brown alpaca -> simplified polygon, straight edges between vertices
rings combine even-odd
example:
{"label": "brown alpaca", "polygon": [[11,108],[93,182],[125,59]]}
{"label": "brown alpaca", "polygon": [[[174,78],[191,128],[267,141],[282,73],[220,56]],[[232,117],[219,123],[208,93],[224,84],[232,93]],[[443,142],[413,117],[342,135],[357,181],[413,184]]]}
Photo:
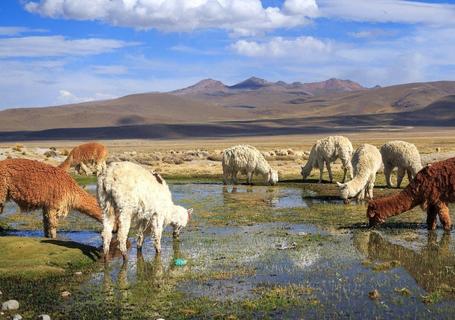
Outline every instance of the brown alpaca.
{"label": "brown alpaca", "polygon": [[427,209],[427,225],[429,230],[433,230],[436,228],[437,216],[445,230],[451,230],[452,225],[447,204],[450,202],[455,202],[455,158],[451,158],[444,161],[437,162],[422,169],[405,189],[399,193],[394,195],[370,201],[368,206],[367,215],[371,226],[382,223],[388,218],[409,210],[418,205]]}
{"label": "brown alpaca", "polygon": [[100,165],[104,166],[108,155],[108,150],[104,145],[94,142],[90,142],[88,143],[82,144],[74,148],[69,154],[65,161],[58,166],[66,171],[67,171],[74,166],[80,175],[83,170],[86,175],[92,174],[91,173],[87,166],[94,165],[97,171],[101,169]]}
{"label": "brown alpaca", "polygon": [[102,223],[102,211],[95,198],[82,189],[68,173],[61,169],[38,161],[23,159],[7,159],[0,162],[0,214],[3,210],[3,207],[6,201],[11,200],[15,202],[23,211],[27,211],[39,209],[43,209],[43,220],[44,236],[52,238],[56,238],[56,230],[59,218],[64,217],[68,214],[70,210],[74,209],[91,217]]}

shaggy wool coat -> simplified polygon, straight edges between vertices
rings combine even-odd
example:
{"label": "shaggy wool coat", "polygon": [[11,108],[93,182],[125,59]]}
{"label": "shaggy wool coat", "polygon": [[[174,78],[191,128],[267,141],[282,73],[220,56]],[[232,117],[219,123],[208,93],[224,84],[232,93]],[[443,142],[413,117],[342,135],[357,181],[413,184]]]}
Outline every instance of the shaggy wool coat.
{"label": "shaggy wool coat", "polygon": [[0,213],[6,201],[10,200],[15,202],[23,211],[42,209],[43,213],[43,225],[45,237],[56,238],[58,221],[59,218],[64,217],[73,209],[85,214],[102,223],[102,212],[95,198],[82,189],[72,177],[66,172],[60,168],[49,165],[38,161],[23,159],[7,159],[0,162]]}
{"label": "shaggy wool coat", "polygon": [[451,220],[449,212],[448,203],[455,201],[455,158],[451,158],[444,161],[437,162],[427,166],[418,172],[416,176],[404,190],[397,194],[371,201],[369,203],[367,211],[367,216],[371,226],[382,223],[388,218],[410,210],[418,205],[427,210],[427,225],[430,230],[435,230],[438,216],[442,225],[445,230],[450,230],[452,226]]}

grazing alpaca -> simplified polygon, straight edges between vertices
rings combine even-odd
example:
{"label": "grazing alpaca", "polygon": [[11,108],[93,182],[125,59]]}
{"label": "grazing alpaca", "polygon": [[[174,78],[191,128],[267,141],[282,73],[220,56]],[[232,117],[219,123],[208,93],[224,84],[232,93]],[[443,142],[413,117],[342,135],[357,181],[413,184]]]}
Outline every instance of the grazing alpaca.
{"label": "grazing alpaca", "polygon": [[330,163],[334,162],[339,158],[341,159],[344,171],[344,174],[342,182],[345,182],[347,172],[349,172],[350,177],[352,178],[352,169],[351,160],[353,149],[352,145],[348,138],[341,136],[331,136],[318,140],[312,148],[306,165],[301,168],[301,174],[304,180],[309,176],[313,168],[319,168],[320,174],[319,183],[321,183],[324,169],[324,164],[325,162],[329,175],[329,179],[332,184],[333,178]]}
{"label": "grazing alpaca", "polygon": [[43,209],[43,218],[44,236],[52,238],[56,238],[56,230],[58,223],[58,219],[67,215],[70,210],[74,209],[95,219],[102,223],[102,212],[95,198],[82,189],[67,172],[61,169],[38,161],[23,159],[7,159],[0,162],[0,213],[2,212],[5,202],[12,199],[20,208],[23,212],[39,209]]}
{"label": "grazing alpaca", "polygon": [[166,225],[172,225],[174,229],[173,237],[177,238],[182,228],[186,226],[193,210],[174,205],[169,188],[164,180],[156,173],[152,173],[139,165],[129,162],[116,162],[108,165],[106,169],[98,176],[98,183],[97,187],[98,199],[104,212],[104,229],[102,234],[105,260],[107,260],[113,228],[116,220],[118,221],[118,235],[119,247],[125,262],[127,258],[127,250],[126,243],[131,224],[137,229],[137,248],[141,251],[144,238],[144,234],[152,232],[156,252],[161,253],[161,235]]}
{"label": "grazing alpaca", "polygon": [[229,179],[235,186],[237,183],[237,174],[239,173],[247,175],[247,183],[252,185],[253,174],[259,174],[263,176],[266,184],[275,185],[278,181],[278,172],[272,169],[271,167],[259,150],[252,146],[248,145],[237,145],[224,150],[222,158],[223,176],[224,184],[227,184]]}
{"label": "grazing alpaca", "polygon": [[450,202],[455,202],[455,157],[448,160],[437,162],[423,168],[403,191],[397,194],[375,200],[369,202],[367,213],[369,220],[370,226],[382,223],[388,218],[409,210],[418,205],[420,205],[427,210],[427,226],[430,231],[436,229],[437,216],[445,230],[450,230],[452,225],[447,204]]}
{"label": "grazing alpaca", "polygon": [[352,180],[344,184],[336,182],[340,190],[340,195],[346,204],[349,202],[349,198],[356,197],[357,201],[362,201],[367,195],[371,200],[373,197],[373,190],[377,172],[380,168],[382,164],[381,154],[375,146],[367,144],[363,144],[353,153],[352,162],[354,172],[354,176]]}
{"label": "grazing alpaca", "polygon": [[67,171],[74,166],[76,170],[79,174],[84,173],[87,175],[91,175],[91,172],[87,166],[94,166],[96,172],[101,172],[106,163],[106,161],[108,154],[108,150],[104,145],[94,142],[82,144],[74,148],[69,154],[65,161],[58,166],[66,171]]}
{"label": "grazing alpaca", "polygon": [[415,145],[404,141],[390,141],[382,146],[380,150],[382,156],[386,181],[388,188],[392,187],[391,180],[391,174],[394,168],[398,166],[397,179],[397,187],[399,188],[406,172],[410,182],[422,168],[421,159],[419,152]]}

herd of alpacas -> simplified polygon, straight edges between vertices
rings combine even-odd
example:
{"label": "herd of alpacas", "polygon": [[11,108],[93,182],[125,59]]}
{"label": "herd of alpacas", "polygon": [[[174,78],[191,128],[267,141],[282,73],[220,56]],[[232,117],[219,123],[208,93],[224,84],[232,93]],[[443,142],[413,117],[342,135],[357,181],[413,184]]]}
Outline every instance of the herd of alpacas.
{"label": "herd of alpacas", "polygon": [[[22,211],[42,209],[44,236],[56,239],[59,218],[64,217],[73,209],[103,223],[102,237],[105,260],[109,255],[112,237],[116,234],[123,259],[127,261],[127,239],[131,226],[138,232],[137,249],[141,251],[145,235],[152,235],[156,254],[161,253],[161,238],[164,228],[170,224],[173,228],[173,237],[177,238],[190,219],[193,211],[174,204],[170,190],[165,180],[157,173],[129,161],[107,163],[108,151],[102,144],[91,142],[75,147],[64,162],[57,167],[34,160],[20,159],[7,159],[0,162],[0,214],[8,200],[14,201]],[[382,223],[388,218],[409,210],[419,205],[427,211],[427,229],[435,229],[438,216],[445,231],[452,228],[447,203],[455,201],[455,157],[422,168],[420,155],[415,145],[402,141],[390,141],[379,149],[369,144],[362,144],[354,151],[351,142],[344,136],[330,136],[319,140],[313,145],[307,162],[300,170],[304,180],[309,176],[313,168],[319,168],[319,182],[321,182],[325,165],[332,183],[331,163],[340,158],[344,172],[342,182],[337,182],[341,199],[347,204],[352,197],[359,201],[369,198],[367,213],[370,227]],[[253,175],[261,175],[266,184],[274,185],[278,183],[278,172],[272,168],[259,150],[250,145],[237,145],[224,150],[222,155],[223,183],[238,184],[237,174],[246,175],[248,184],[252,184]],[[398,194],[373,200],[373,190],[377,172],[383,167],[387,185],[391,187],[391,172],[397,167],[397,187],[401,185],[404,175],[408,175],[409,185]],[[67,172],[72,166],[78,173],[97,174],[97,199],[85,191]],[[349,173],[349,181],[345,181]]]}

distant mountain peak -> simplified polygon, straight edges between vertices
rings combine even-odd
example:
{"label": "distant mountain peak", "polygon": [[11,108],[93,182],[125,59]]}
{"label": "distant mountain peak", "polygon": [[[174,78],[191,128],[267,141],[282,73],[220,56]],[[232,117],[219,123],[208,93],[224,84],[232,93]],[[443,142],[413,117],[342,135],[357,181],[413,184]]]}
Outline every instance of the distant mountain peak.
{"label": "distant mountain peak", "polygon": [[253,90],[261,88],[267,86],[271,85],[272,83],[264,79],[253,76],[241,82],[229,87],[229,88],[234,89],[242,89]]}
{"label": "distant mountain peak", "polygon": [[215,92],[224,91],[228,88],[226,85],[220,81],[209,78],[202,80],[191,86],[185,88],[172,91],[172,93],[177,94],[188,94],[203,93],[207,93],[207,94]]}

